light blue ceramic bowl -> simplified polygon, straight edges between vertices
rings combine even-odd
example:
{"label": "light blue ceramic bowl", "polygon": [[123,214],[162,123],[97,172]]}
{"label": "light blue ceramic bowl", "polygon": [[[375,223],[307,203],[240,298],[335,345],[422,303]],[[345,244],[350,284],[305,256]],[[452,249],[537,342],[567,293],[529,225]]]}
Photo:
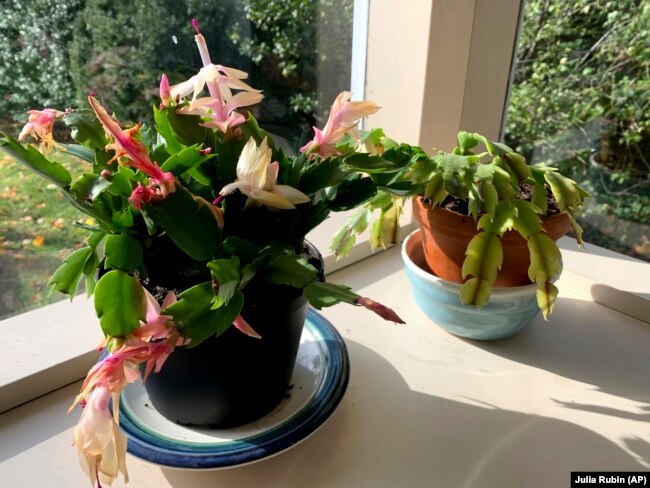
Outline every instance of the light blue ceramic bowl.
{"label": "light blue ceramic bowl", "polygon": [[441,279],[429,272],[425,260],[421,242],[420,229],[409,235],[402,245],[402,255],[407,276],[411,286],[412,293],[419,307],[430,319],[447,331],[458,336],[472,339],[491,340],[507,338],[515,334],[532,321],[539,311],[536,299],[536,284],[507,288],[494,288],[489,303],[481,309],[471,306],[461,304],[459,300],[459,284]]}

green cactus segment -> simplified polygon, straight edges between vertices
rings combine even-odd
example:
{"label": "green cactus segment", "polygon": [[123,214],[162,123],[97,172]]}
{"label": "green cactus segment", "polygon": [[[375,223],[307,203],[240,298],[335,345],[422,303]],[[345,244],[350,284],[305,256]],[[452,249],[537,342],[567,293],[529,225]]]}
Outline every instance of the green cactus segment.
{"label": "green cactus segment", "polygon": [[332,306],[341,302],[353,304],[361,297],[355,293],[347,286],[330,283],[312,282],[304,289],[304,293],[311,306],[319,310],[325,307]]}
{"label": "green cactus segment", "polygon": [[142,246],[136,239],[125,234],[107,236],[105,247],[105,268],[120,269],[127,272],[134,272],[143,260],[143,250]]}
{"label": "green cactus segment", "polygon": [[495,157],[495,163],[504,168],[509,173],[512,178],[512,180],[520,183],[526,180],[532,176],[532,173],[530,169],[526,164],[525,158],[517,153],[512,152],[510,153],[506,153],[501,156]]}
{"label": "green cactus segment", "polygon": [[548,282],[538,283],[536,295],[538,305],[542,312],[544,320],[548,320],[548,316],[552,313],[559,291],[554,284]]}
{"label": "green cactus segment", "polygon": [[244,304],[244,298],[242,293],[239,289],[235,289],[227,304],[214,308],[215,296],[211,282],[206,282],[190,288],[181,293],[177,302],[166,308],[163,313],[173,316],[174,322],[184,337],[191,340],[189,347],[194,347],[213,335],[219,335],[229,328],[232,323],[241,312]]}
{"label": "green cactus segment", "polygon": [[108,142],[105,131],[95,114],[91,109],[78,109],[69,112],[64,116],[63,121],[71,130],[71,137],[75,140],[82,146],[92,150],[103,151]]}
{"label": "green cactus segment", "polygon": [[498,193],[495,186],[489,181],[484,180],[473,184],[470,188],[468,201],[469,209],[469,213],[477,220],[480,214],[486,214],[491,217],[494,216],[498,200]]}
{"label": "green cactus segment", "polygon": [[[568,215],[576,237],[577,242],[581,247],[583,245],[582,236],[583,231],[576,221],[575,214],[578,208],[582,203],[585,198],[589,196],[576,182],[560,174],[556,168],[550,167],[543,164],[538,164],[533,168],[533,177],[535,181],[535,190],[540,194],[538,198],[533,193],[533,203],[541,201],[541,189],[544,188],[544,196],[546,196],[546,186],[547,184],[557,202],[559,208]],[[541,209],[545,211],[545,206]]]}
{"label": "green cactus segment", "polygon": [[399,218],[401,214],[403,206],[403,199],[399,199],[395,204],[386,209],[381,209],[380,216],[373,224],[370,236],[370,241],[372,249],[382,248],[386,248],[387,244],[394,244],[398,241],[399,225]]}
{"label": "green cactus segment", "polygon": [[556,172],[548,171],[550,172],[545,173],[545,179],[557,201],[559,207],[562,211],[571,210],[575,210],[581,200],[580,195],[577,189],[577,185],[571,180]]}
{"label": "green cactus segment", "polygon": [[538,304],[543,313],[545,320],[552,310],[557,296],[557,288],[551,283],[558,278],[562,269],[561,254],[554,241],[546,235],[539,214],[539,209],[530,202],[519,200],[514,202],[517,210],[514,219],[514,228],[526,239],[530,254],[531,262],[528,272],[529,278],[532,282],[537,284],[537,298]]}
{"label": "green cactus segment", "polygon": [[32,146],[24,146],[10,136],[0,132],[0,148],[17,161],[26,166],[34,172],[61,188],[67,187],[71,181],[71,176],[67,170],[57,162],[51,161],[46,158],[36,149]]}
{"label": "green cactus segment", "polygon": [[211,257],[217,243],[220,239],[221,232],[209,202],[196,197],[182,186],[178,186],[175,192],[169,195],[163,200],[157,203],[145,205],[144,210],[149,217],[164,229],[175,244],[196,261],[203,261]]}
{"label": "green cactus segment", "polygon": [[240,285],[241,279],[240,262],[237,256],[233,256],[229,259],[219,259],[211,261],[206,265],[210,269],[213,281],[217,288],[216,295],[213,300],[212,309],[216,309],[227,304],[234,295]]}
{"label": "green cactus segment", "polygon": [[346,224],[337,231],[333,238],[329,248],[335,255],[337,259],[348,254],[355,244],[357,235],[365,231],[370,222],[372,216],[372,212],[369,207],[364,207],[346,220]]}
{"label": "green cactus segment", "polygon": [[528,247],[530,252],[531,262],[528,272],[529,278],[531,281],[537,284],[537,296],[538,304],[543,313],[545,320],[553,309],[557,295],[557,288],[551,283],[558,278],[562,270],[562,262],[560,252],[553,240],[543,233],[539,233],[528,238]]}
{"label": "green cactus segment", "polygon": [[583,230],[576,220],[573,212],[567,212],[567,216],[572,226],[575,236],[577,242],[580,247],[582,247],[584,243],[582,238]]}
{"label": "green cactus segment", "polygon": [[544,231],[540,216],[540,210],[533,204],[527,201],[521,200],[516,200],[511,203],[515,209],[513,213],[513,227],[518,231],[520,235],[526,239],[543,231]]}
{"label": "green cactus segment", "polygon": [[495,234],[483,231],[476,235],[469,243],[466,252],[466,256],[462,268],[462,277],[472,276],[472,278],[466,281],[461,288],[460,293],[461,303],[482,307],[489,301],[491,290],[503,261],[503,253],[500,240]]}
{"label": "green cactus segment", "polygon": [[114,270],[105,274],[98,282],[95,289],[95,298],[94,302],[96,313],[103,331],[106,335],[116,337],[123,337],[131,333],[140,325],[140,321],[145,319],[145,295],[142,287],[137,279],[120,270]]}
{"label": "green cactus segment", "polygon": [[84,272],[84,268],[89,260],[93,260],[94,251],[91,247],[87,247],[76,250],[65,258],[62,264],[54,273],[48,282],[51,292],[57,291],[69,296],[71,300],[76,295],[79,283]]}
{"label": "green cactus segment", "polygon": [[431,200],[434,205],[443,201],[446,195],[445,188],[444,188],[442,175],[438,174],[432,176],[426,185],[424,193],[424,198]]}

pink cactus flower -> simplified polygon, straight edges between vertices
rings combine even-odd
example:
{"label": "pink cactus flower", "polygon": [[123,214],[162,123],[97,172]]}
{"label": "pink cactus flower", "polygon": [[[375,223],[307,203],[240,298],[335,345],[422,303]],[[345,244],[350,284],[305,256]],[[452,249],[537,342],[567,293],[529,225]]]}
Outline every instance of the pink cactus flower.
{"label": "pink cactus flower", "polygon": [[97,488],[101,488],[101,482],[111,484],[121,472],[125,483],[128,483],[128,474],[126,466],[126,452],[127,442],[126,437],[120,430],[116,420],[117,416],[119,398],[113,394],[114,408],[113,416],[109,409],[109,401],[111,397],[111,390],[105,386],[98,386],[88,400],[82,413],[80,420],[74,430],[74,438],[73,442],[77,449],[82,467],[84,468],[92,484],[96,483]]}
{"label": "pink cactus flower", "polygon": [[140,128],[139,124],[129,129],[122,129],[118,121],[109,115],[101,104],[91,94],[88,98],[91,107],[108,135],[113,138],[113,143],[106,146],[107,150],[115,150],[115,155],[111,161],[125,159],[125,163],[134,168],[140,170],[151,177],[151,183],[159,188],[163,198],[174,192],[177,183],[176,179],[172,173],[162,171],[158,165],[150,160],[146,148],[142,142],[135,138]]}
{"label": "pink cactus flower", "polygon": [[29,117],[27,124],[23,128],[18,137],[18,140],[23,140],[25,136],[30,135],[37,140],[42,140],[43,152],[49,152],[55,143],[52,134],[53,126],[56,119],[62,118],[65,114],[64,112],[48,108],[41,110],[32,110],[28,111]]}
{"label": "pink cactus flower", "polygon": [[171,100],[170,87],[168,79],[166,74],[162,74],[161,79],[159,90],[160,97],[162,102],[162,105],[166,107],[169,106]]}
{"label": "pink cactus flower", "polygon": [[[192,93],[192,98],[188,106],[179,109],[177,113],[198,115],[208,120],[203,124],[207,127],[217,128],[222,132],[226,133],[231,129],[245,122],[245,116],[235,111],[236,109],[257,104],[262,100],[263,96],[259,90],[254,89],[242,81],[248,77],[248,73],[220,65],[213,64],[204,38],[200,32],[195,18],[192,23],[197,31],[195,38],[202,60],[203,66],[198,74],[185,81],[169,88],[171,99],[184,98]],[[198,98],[200,94],[206,86],[210,96]],[[232,89],[240,90],[236,94],[232,94]]]}
{"label": "pink cactus flower", "polygon": [[395,323],[401,324],[405,323],[393,310],[377,302],[365,297],[361,297],[356,300],[356,304],[362,306],[375,313],[381,317],[385,320],[391,321]]}
{"label": "pink cactus flower", "polygon": [[327,157],[340,154],[334,146],[347,132],[356,127],[360,119],[369,115],[376,113],[380,108],[373,101],[349,101],[351,96],[350,92],[344,91],[337,96],[331,108],[327,123],[322,131],[314,127],[315,134],[314,139],[300,149],[301,152],[307,152],[312,159],[317,153],[322,157]]}

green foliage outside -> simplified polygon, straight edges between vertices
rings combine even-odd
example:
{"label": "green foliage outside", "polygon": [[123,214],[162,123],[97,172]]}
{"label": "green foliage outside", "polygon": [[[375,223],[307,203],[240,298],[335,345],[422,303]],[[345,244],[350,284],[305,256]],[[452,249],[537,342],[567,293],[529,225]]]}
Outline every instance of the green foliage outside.
{"label": "green foliage outside", "polygon": [[[647,224],[650,220],[650,5],[647,0],[578,0],[571,2],[559,0],[528,0],[517,55],[517,60],[506,129],[506,142],[534,161],[545,161],[556,165],[583,183],[594,197],[595,206],[584,215],[585,239],[645,259],[650,259],[650,233]],[[634,233],[635,238],[620,242]]]}
{"label": "green foliage outside", "polygon": [[[101,94],[106,104],[124,120],[135,122],[151,112],[151,106],[159,103],[158,85],[162,71],[168,75],[172,84],[183,79],[199,61],[193,38],[192,18],[198,19],[200,27],[210,33],[206,39],[215,62],[248,71],[250,84],[264,90],[266,99],[254,115],[264,124],[297,144],[308,139],[307,134],[319,118],[324,116],[336,94],[349,86],[349,74],[353,4],[352,0],[286,0],[221,0],[217,2],[161,0],[35,0],[31,2],[10,0],[0,5],[0,40],[0,126],[5,129],[18,127],[26,120],[25,111],[32,108],[52,107],[60,109],[84,106],[89,92]],[[318,86],[318,73],[325,73],[323,86]]]}
{"label": "green foliage outside", "polygon": [[[295,147],[309,138],[311,128],[327,111],[335,95],[349,86],[349,59],[351,50],[352,0],[326,0],[269,1],[265,0],[221,0],[217,2],[161,0],[134,2],[130,0],[5,0],[0,6],[0,129],[16,135],[27,119],[26,110],[48,107],[61,109],[85,106],[88,93],[95,92],[124,121],[142,121],[159,102],[158,85],[161,73],[166,72],[172,84],[187,77],[199,62],[191,19],[197,18],[215,62],[248,71],[250,85],[264,89],[265,99],[262,107],[254,109],[255,115],[268,129],[285,137]],[[36,176],[22,170],[16,163],[0,154],[3,174],[0,197],[0,281],[3,291],[0,302],[0,318],[59,299],[56,295],[47,298],[46,282],[61,258],[81,243],[83,232],[73,224],[80,219],[54,190],[43,187]],[[50,197],[37,214],[27,209],[44,193]],[[317,86],[318,72],[325,73],[325,86]],[[73,170],[74,161],[64,158],[65,166]],[[54,127],[59,139],[67,132]]]}
{"label": "green foliage outside", "polygon": [[17,127],[17,121],[25,122],[27,110],[46,106],[64,108],[74,103],[74,88],[70,74],[70,67],[67,47],[73,36],[73,20],[83,6],[83,0],[34,0],[27,2],[20,0],[4,0],[0,5],[0,79],[0,125],[4,128]]}

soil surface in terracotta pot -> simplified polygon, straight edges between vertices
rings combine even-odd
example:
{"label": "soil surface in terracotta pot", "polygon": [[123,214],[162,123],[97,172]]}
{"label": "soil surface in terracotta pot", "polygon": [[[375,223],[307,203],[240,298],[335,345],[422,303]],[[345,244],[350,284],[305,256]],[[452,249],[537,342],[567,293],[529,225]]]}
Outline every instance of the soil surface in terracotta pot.
{"label": "soil surface in terracotta pot", "polygon": [[[423,231],[423,244],[426,261],[431,271],[440,278],[463,284],[461,269],[468,243],[476,233],[476,221],[467,214],[467,205],[465,201],[449,198],[443,202],[441,206],[431,206],[419,196],[414,202],[414,213]],[[503,250],[503,266],[499,272],[494,287],[529,285],[528,270],[530,263],[530,254],[526,241],[515,231],[507,231],[501,239]],[[554,200],[549,200],[549,216],[542,218],[548,236],[555,241],[567,233],[571,226],[569,219],[564,213],[560,213]]]}

